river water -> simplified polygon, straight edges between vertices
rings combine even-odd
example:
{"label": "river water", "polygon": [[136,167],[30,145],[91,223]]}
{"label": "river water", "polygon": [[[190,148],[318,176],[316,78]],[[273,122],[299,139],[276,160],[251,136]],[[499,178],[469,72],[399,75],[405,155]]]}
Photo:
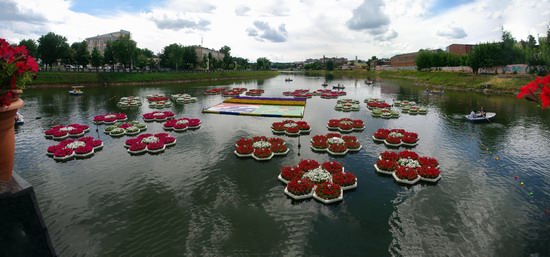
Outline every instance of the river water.
{"label": "river water", "polygon": [[[302,147],[298,150],[298,138],[284,137],[290,147],[289,155],[266,162],[238,158],[233,153],[235,143],[239,138],[255,135],[271,136],[270,124],[280,118],[201,114],[202,108],[221,103],[223,96],[203,96],[204,90],[216,86],[259,88],[266,90],[265,96],[282,96],[283,91],[306,88],[319,90],[325,78],[291,75],[293,82],[285,82],[286,74],[269,79],[226,83],[212,82],[187,85],[138,86],[103,88],[86,88],[83,96],[70,96],[65,89],[28,89],[22,97],[27,105],[21,111],[27,122],[17,129],[15,170],[33,185],[54,245],[60,256],[203,256],[270,255],[301,256],[527,256],[531,254],[550,255],[550,111],[542,111],[534,104],[511,96],[485,95],[469,92],[446,92],[442,95],[425,95],[422,88],[405,81],[380,80],[370,87],[361,80],[341,78],[329,81],[330,85],[344,83],[349,98],[361,100],[361,111],[348,113],[333,110],[336,100],[308,99],[304,118],[312,127],[312,134],[300,137]],[[120,97],[131,95],[143,96],[156,93],[188,93],[199,98],[197,103],[171,107],[178,117],[201,118],[201,129],[175,134],[178,144],[159,155],[130,156],[123,145],[126,138],[112,138],[102,133],[103,126],[96,132],[91,120],[95,115],[121,111],[116,104]],[[370,140],[374,131],[381,128],[402,128],[419,134],[420,144],[413,150],[422,155],[433,156],[439,160],[443,177],[436,185],[422,184],[404,186],[396,183],[391,177],[378,175],[373,169],[377,156],[387,148]],[[358,188],[344,194],[344,200],[338,204],[325,205],[313,200],[295,202],[283,194],[284,185],[276,179],[282,165],[297,165],[300,159],[337,160],[358,177]],[[92,127],[91,135],[103,139],[105,147],[91,158],[60,163],[46,156],[46,148],[56,142],[44,138],[42,133],[53,125],[84,122]],[[327,119],[344,117],[365,120],[366,130],[355,134],[364,147],[359,153],[337,158],[310,151],[308,142],[312,135],[327,133]],[[398,119],[385,120],[371,117],[363,101],[367,97],[416,101],[430,108],[427,115],[403,115]],[[498,114],[492,122],[473,124],[465,121],[462,116],[481,107]],[[141,114],[150,111],[146,104],[138,109],[124,111],[131,120],[141,120]],[[162,132],[162,123],[148,123],[148,133]]]}

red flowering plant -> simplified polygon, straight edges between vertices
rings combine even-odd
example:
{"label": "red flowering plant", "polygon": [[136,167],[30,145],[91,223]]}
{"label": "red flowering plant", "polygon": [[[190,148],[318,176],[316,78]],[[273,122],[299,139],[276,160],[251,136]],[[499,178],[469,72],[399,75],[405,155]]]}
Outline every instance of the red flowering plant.
{"label": "red flowering plant", "polygon": [[356,176],[353,174],[349,172],[345,172],[343,173],[336,173],[332,174],[332,182],[341,186],[345,187],[354,185],[356,182]]}
{"label": "red flowering plant", "polygon": [[271,147],[271,151],[274,153],[285,153],[288,149],[289,148],[285,145],[287,144],[272,144]]}
{"label": "red flowering plant", "polygon": [[12,47],[5,39],[1,38],[0,39],[0,107],[9,106],[11,103],[13,98],[17,98],[17,90],[23,89],[26,83],[28,83],[38,71],[38,65],[34,58],[30,56],[25,46]]}
{"label": "red flowering plant", "polygon": [[410,132],[405,132],[403,135],[403,137],[401,139],[402,142],[409,144],[413,144],[417,142],[418,140],[418,135],[416,133]]}
{"label": "red flowering plant", "polygon": [[305,178],[293,178],[288,184],[286,189],[292,194],[297,196],[306,195],[310,194],[312,191],[315,184],[310,181],[309,179]]}
{"label": "red flowering plant", "polygon": [[284,180],[289,181],[290,181],[297,178],[301,178],[305,171],[304,171],[297,167],[285,166],[281,169],[280,177],[281,176]]}
{"label": "red flowering plant", "polygon": [[346,144],[331,144],[328,149],[332,152],[337,153],[341,153],[346,152],[347,149],[348,151],[348,146],[347,148]]}
{"label": "red flowering plant", "polygon": [[422,177],[432,179],[437,178],[440,174],[441,173],[440,170],[434,167],[428,166],[422,166],[417,169],[418,174]]}
{"label": "red flowering plant", "polygon": [[236,150],[237,153],[243,155],[252,154],[254,151],[254,149],[251,144],[243,144],[241,145],[237,145]]}
{"label": "red flowering plant", "polygon": [[147,149],[152,151],[159,150],[165,147],[165,144],[160,141],[156,142],[154,142],[147,144]]}
{"label": "red flowering plant", "polygon": [[86,144],[86,145],[78,147],[73,151],[77,154],[85,154],[89,153],[93,151],[93,147],[89,144]]}
{"label": "red flowering plant", "polygon": [[301,160],[298,165],[298,168],[303,171],[305,172],[318,168],[320,165],[317,161],[309,159],[304,159],[306,160]]}
{"label": "red flowering plant", "polygon": [[363,128],[364,126],[364,122],[361,120],[353,120],[353,127],[356,128]]}
{"label": "red flowering plant", "polygon": [[284,132],[285,130],[284,123],[282,122],[274,122],[272,125],[272,130],[276,131],[277,132]]}
{"label": "red flowering plant", "polygon": [[398,153],[389,151],[385,151],[380,155],[381,159],[386,160],[396,161],[400,158]]}
{"label": "red flowering plant", "polygon": [[543,109],[550,107],[550,74],[542,78],[538,77],[526,85],[522,86],[519,93],[518,92],[517,98],[521,98],[525,97],[526,100],[535,102],[541,105]]}
{"label": "red flowering plant", "polygon": [[286,128],[286,132],[290,134],[296,134],[300,132],[300,128],[297,126],[293,126],[295,127],[288,127]]}
{"label": "red flowering plant", "polygon": [[355,150],[361,148],[361,144],[357,141],[346,141],[345,144],[346,147],[351,150]]}
{"label": "red flowering plant", "polygon": [[322,168],[332,174],[336,173],[340,173],[343,171],[343,167],[341,163],[332,161],[327,161],[322,164]]}
{"label": "red flowering plant", "polygon": [[323,141],[323,142],[327,141],[328,137],[327,139],[327,136],[323,135],[316,135],[312,137],[312,142],[315,141]]}
{"label": "red flowering plant", "polygon": [[312,147],[318,149],[323,149],[323,150],[328,148],[329,146],[328,142],[325,140],[314,140],[312,143]]}
{"label": "red flowering plant", "polygon": [[395,174],[399,179],[407,180],[411,181],[415,180],[418,176],[416,169],[411,168],[404,166],[399,166],[396,171]]}
{"label": "red flowering plant", "polygon": [[317,186],[315,190],[315,194],[319,197],[326,200],[329,200],[337,198],[341,195],[342,191],[341,190],[341,186],[337,184],[330,182],[327,181],[317,185]]}
{"label": "red flowering plant", "polygon": [[420,157],[419,156],[418,154],[414,152],[409,150],[405,150],[398,153],[400,159],[409,159],[416,160]]}
{"label": "red flowering plant", "polygon": [[401,138],[396,136],[389,136],[384,140],[389,144],[394,144],[396,145],[401,143]]}
{"label": "red flowering plant", "polygon": [[418,159],[419,164],[422,166],[436,167],[440,165],[439,164],[438,162],[435,158],[424,156],[420,157]]}
{"label": "red flowering plant", "polygon": [[129,151],[135,152],[138,151],[144,150],[147,146],[147,144],[140,142],[138,142],[133,144],[129,147]]}
{"label": "red flowering plant", "polygon": [[254,151],[254,156],[260,159],[269,158],[273,154],[270,148],[256,148]]}
{"label": "red flowering plant", "polygon": [[248,145],[252,146],[253,142],[255,142],[251,139],[247,138],[240,138],[237,142],[236,144],[239,145]]}
{"label": "red flowering plant", "polygon": [[376,164],[377,168],[384,171],[392,172],[396,170],[398,166],[397,162],[392,160],[382,159],[384,160],[378,160]]}
{"label": "red flowering plant", "polygon": [[298,125],[299,129],[303,131],[307,131],[311,129],[310,125],[307,122],[303,121],[297,121],[296,124]]}
{"label": "red flowering plant", "polygon": [[382,140],[386,139],[390,132],[390,130],[384,128],[380,128],[373,134],[374,138]]}

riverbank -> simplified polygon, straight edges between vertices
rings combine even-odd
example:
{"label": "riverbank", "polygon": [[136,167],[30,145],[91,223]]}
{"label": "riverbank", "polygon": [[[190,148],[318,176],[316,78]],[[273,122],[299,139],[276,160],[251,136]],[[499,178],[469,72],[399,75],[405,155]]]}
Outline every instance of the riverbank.
{"label": "riverbank", "polygon": [[509,93],[514,94],[518,92],[519,88],[534,79],[534,76],[528,75],[498,74],[499,75],[489,74],[472,74],[456,72],[429,72],[407,71],[368,71],[359,70],[355,71],[306,71],[305,75],[329,76],[355,78],[373,78],[377,77],[384,78],[414,80],[417,85],[429,88],[436,88],[473,91],[489,91],[503,93]]}
{"label": "riverbank", "polygon": [[35,80],[28,84],[26,88],[41,88],[60,87],[83,86],[108,86],[131,85],[156,84],[164,84],[183,83],[207,81],[217,81],[241,79],[259,79],[270,78],[278,75],[278,71],[221,71],[219,72],[155,72],[141,73],[109,72],[40,72]]}

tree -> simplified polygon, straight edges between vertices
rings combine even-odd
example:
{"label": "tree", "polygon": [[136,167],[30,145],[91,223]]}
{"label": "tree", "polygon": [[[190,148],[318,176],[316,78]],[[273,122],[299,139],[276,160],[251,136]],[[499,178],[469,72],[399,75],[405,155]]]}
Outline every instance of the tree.
{"label": "tree", "polygon": [[67,39],[64,37],[51,32],[47,34],[42,36],[38,40],[38,55],[42,62],[47,65],[51,68],[52,64],[53,64],[68,54],[67,52],[69,48],[67,43]]}
{"label": "tree", "polygon": [[326,70],[332,71],[333,69],[334,71],[334,62],[331,60],[330,60],[326,62]]}
{"label": "tree", "polygon": [[96,68],[96,69],[102,65],[103,61],[103,57],[99,51],[95,46],[91,54],[91,65]]}
{"label": "tree", "polygon": [[84,67],[90,63],[90,54],[88,50],[87,49],[87,44],[86,40],[81,42],[73,43],[71,46],[72,49],[74,49],[74,59],[77,64],[82,66],[83,67]]}
{"label": "tree", "polygon": [[224,54],[223,61],[223,68],[227,69],[229,64],[233,63],[233,62],[232,58],[230,54],[231,48],[228,46],[225,45],[218,51]]}
{"label": "tree", "polygon": [[34,57],[37,57],[38,51],[38,46],[34,40],[30,39],[24,39],[20,41],[18,45],[21,46],[25,46],[29,54]]}
{"label": "tree", "polygon": [[182,66],[183,60],[183,47],[178,44],[174,43],[164,47],[164,48],[162,53],[160,57],[160,63],[162,67],[168,67],[177,70]]}
{"label": "tree", "polygon": [[116,70],[115,69],[114,65],[118,62],[117,61],[113,52],[113,48],[112,47],[111,42],[108,42],[104,51],[104,59],[103,57],[104,64],[106,64],[110,65],[112,71]]}
{"label": "tree", "polygon": [[270,60],[265,57],[261,57],[257,59],[256,65],[258,70],[266,70],[271,68],[271,64]]}
{"label": "tree", "polygon": [[124,68],[133,66],[133,59],[135,56],[135,52],[137,48],[136,43],[129,35],[124,35],[111,43],[113,54],[118,63],[122,64]]}
{"label": "tree", "polygon": [[184,68],[189,70],[194,69],[197,64],[197,57],[195,49],[193,46],[185,46],[187,47],[182,47],[183,56],[182,54],[183,60],[183,64]]}

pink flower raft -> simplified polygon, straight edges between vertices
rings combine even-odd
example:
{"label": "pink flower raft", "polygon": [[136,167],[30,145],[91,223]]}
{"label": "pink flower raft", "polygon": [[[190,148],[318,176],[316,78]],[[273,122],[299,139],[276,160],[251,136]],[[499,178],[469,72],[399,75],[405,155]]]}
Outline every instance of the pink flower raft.
{"label": "pink flower raft", "polygon": [[78,124],[74,123],[76,124],[71,124],[66,126],[62,125],[55,126],[44,132],[44,136],[48,139],[61,140],[65,139],[69,137],[80,137],[84,135],[86,133],[90,131],[90,130],[89,126],[81,124]]}
{"label": "pink flower raft", "polygon": [[83,137],[77,140],[71,139],[66,139],[60,142],[59,144],[48,147],[47,151],[47,155],[57,161],[66,161],[70,160],[74,158],[87,158],[93,156],[95,153],[103,148],[103,143],[100,139],[95,139],[92,137]]}
{"label": "pink flower raft", "polygon": [[151,112],[143,114],[143,118],[145,122],[152,122],[154,121],[161,122],[165,121],[169,119],[173,119],[175,115],[173,112],[169,111],[155,111]]}
{"label": "pink flower raft", "polygon": [[123,113],[111,113],[113,114],[98,115],[93,117],[93,123],[99,125],[104,124],[109,125],[113,124],[117,122],[126,121],[127,119],[127,115]]}
{"label": "pink flower raft", "polygon": [[142,134],[134,138],[127,139],[125,143],[125,147],[128,148],[128,152],[135,155],[145,153],[147,152],[153,154],[162,152],[168,147],[175,145],[177,141],[175,137],[171,136],[167,133],[162,133],[152,134],[146,133],[148,134]]}
{"label": "pink flower raft", "polygon": [[163,126],[163,129],[168,131],[183,132],[187,130],[187,129],[191,129],[194,130],[200,128],[202,122],[198,119],[184,118],[180,118],[178,119],[171,119],[165,122]]}

